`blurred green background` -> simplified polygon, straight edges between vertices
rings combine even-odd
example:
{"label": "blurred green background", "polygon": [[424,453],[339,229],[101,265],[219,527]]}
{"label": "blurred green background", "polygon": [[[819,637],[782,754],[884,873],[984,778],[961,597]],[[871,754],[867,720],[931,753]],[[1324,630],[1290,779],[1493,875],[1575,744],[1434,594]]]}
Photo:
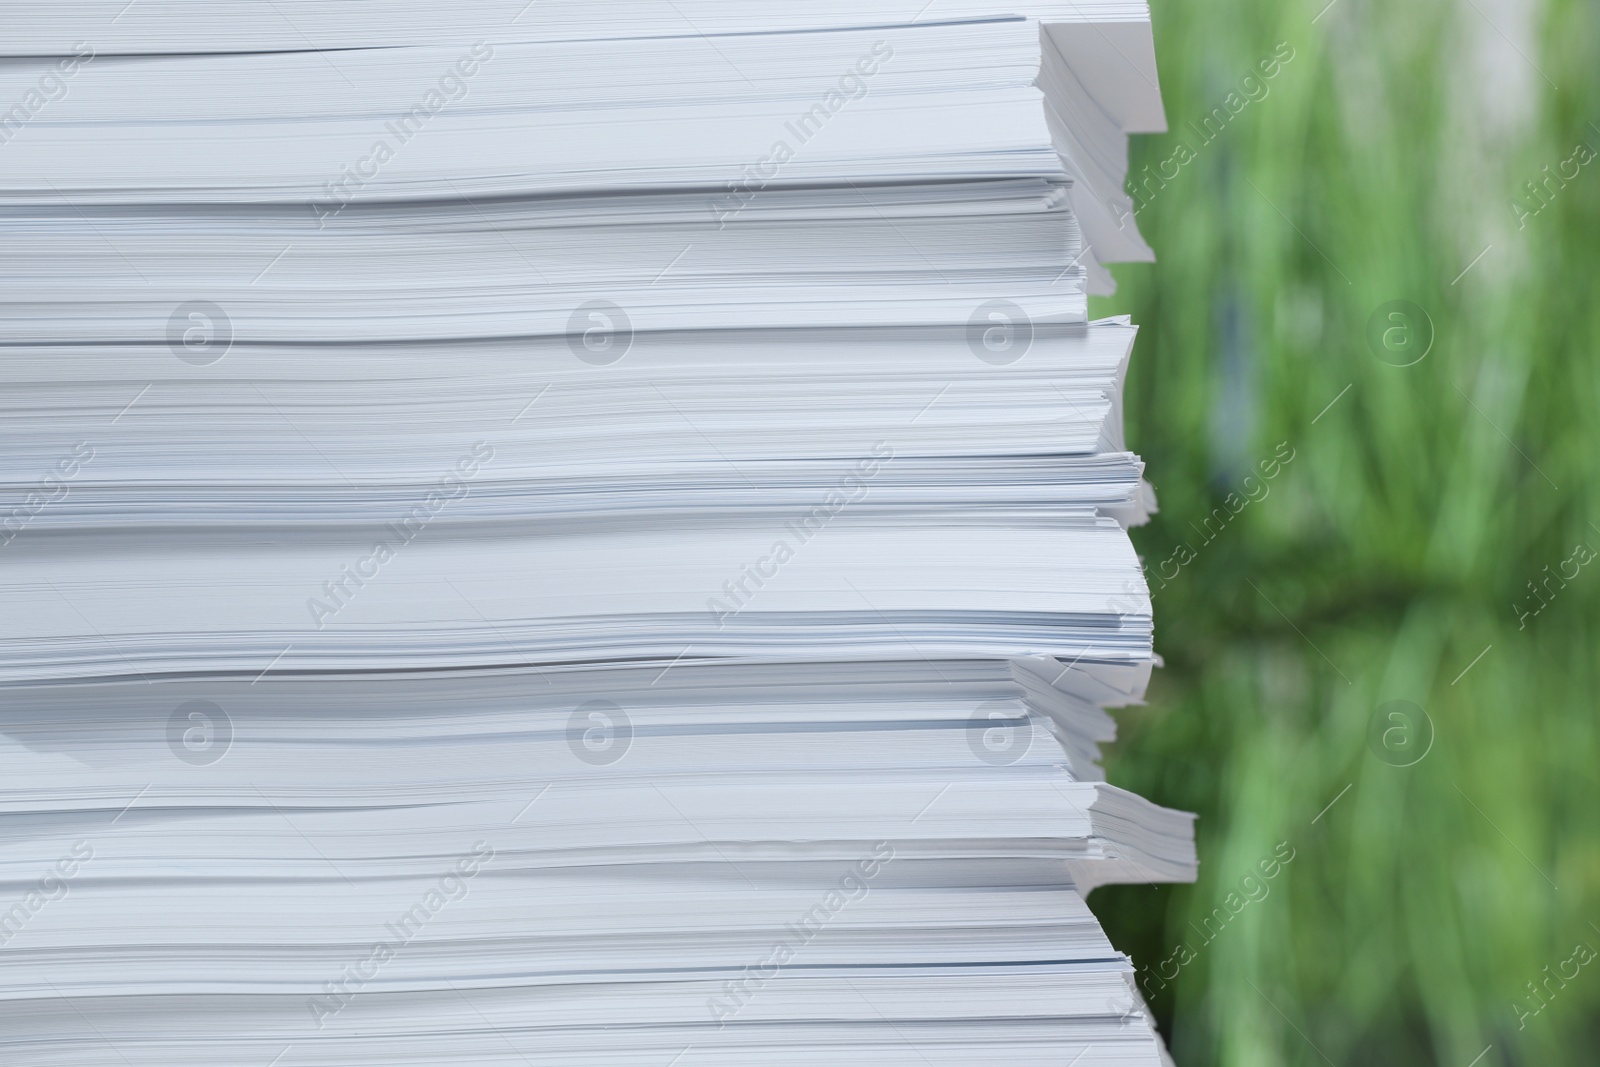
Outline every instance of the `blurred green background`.
{"label": "blurred green background", "polygon": [[[1594,704],[1600,633],[1600,508],[1592,507],[1600,431],[1600,59],[1600,5],[1565,1],[1326,0],[1152,3],[1169,134],[1134,138],[1130,181],[1145,183],[1137,220],[1160,262],[1116,267],[1118,295],[1092,302],[1095,316],[1127,312],[1142,326],[1130,377],[1129,434],[1159,495],[1161,513],[1133,536],[1151,575],[1161,669],[1143,707],[1118,712],[1123,734],[1106,759],[1111,780],[1166,805],[1197,811],[1202,876],[1193,887],[1105,887],[1092,900],[1118,947],[1130,953],[1180,1067],[1343,1064],[1466,1067],[1600,1063],[1600,933],[1600,740]],[[1257,64],[1286,43],[1294,55],[1267,79]],[[1281,446],[1295,457],[1263,478]],[[1268,880],[1261,863],[1293,853]]]}

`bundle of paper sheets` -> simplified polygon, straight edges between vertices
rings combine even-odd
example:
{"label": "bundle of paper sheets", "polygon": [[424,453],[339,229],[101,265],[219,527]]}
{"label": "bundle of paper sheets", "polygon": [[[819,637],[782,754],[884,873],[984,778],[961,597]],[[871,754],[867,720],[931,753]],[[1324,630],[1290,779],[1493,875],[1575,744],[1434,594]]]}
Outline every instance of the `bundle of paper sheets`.
{"label": "bundle of paper sheets", "polygon": [[1097,747],[1115,735],[1107,708],[1139,702],[1154,661],[1149,595],[1127,531],[1155,502],[1122,433],[1121,390],[1136,331],[1125,318],[1088,322],[1087,294],[1111,285],[1102,263],[1150,258],[1123,191],[1127,135],[1163,126],[1145,4],[810,1],[772,9],[724,0],[255,2],[27,0],[13,5],[0,73],[0,456],[0,1061],[41,1067],[883,1064],[1154,1065],[1168,1061],[1131,974],[1083,900],[1098,884],[1192,879],[1192,819],[1104,783]]}

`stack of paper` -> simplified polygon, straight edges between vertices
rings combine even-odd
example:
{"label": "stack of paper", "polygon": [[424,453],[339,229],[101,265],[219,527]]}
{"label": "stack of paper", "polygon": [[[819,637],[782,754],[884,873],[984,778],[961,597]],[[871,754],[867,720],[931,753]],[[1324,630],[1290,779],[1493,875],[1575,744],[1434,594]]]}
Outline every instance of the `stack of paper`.
{"label": "stack of paper", "polygon": [[1164,1054],[1130,974],[1082,901],[1097,884],[1192,878],[1191,819],[1106,785],[1096,765],[1114,706],[1139,700],[1153,661],[1149,596],[1125,530],[1154,506],[1121,430],[1120,390],[1135,331],[1125,319],[1087,323],[1085,291],[1108,280],[1099,262],[1148,257],[1122,194],[1127,134],[1161,124],[1143,4],[807,3],[784,13],[711,0],[593,5],[475,0],[447,11],[401,0],[219,5],[21,4],[0,85],[2,236],[12,251],[0,319],[0,578],[10,610],[0,622],[1,1043],[7,1062],[47,1065],[917,1063],[1158,1064]]}

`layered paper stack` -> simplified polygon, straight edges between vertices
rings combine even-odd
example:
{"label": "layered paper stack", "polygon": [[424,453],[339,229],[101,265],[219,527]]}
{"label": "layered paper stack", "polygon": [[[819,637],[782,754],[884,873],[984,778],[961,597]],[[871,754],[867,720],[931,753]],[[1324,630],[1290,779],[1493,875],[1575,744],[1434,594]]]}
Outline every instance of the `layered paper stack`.
{"label": "layered paper stack", "polygon": [[1153,662],[1149,598],[1127,532],[1154,504],[1121,431],[1120,391],[1135,333],[1126,319],[1087,322],[1086,293],[1110,284],[1101,263],[1149,257],[1123,194],[1127,134],[1162,126],[1144,4],[804,3],[780,12],[715,0],[418,3],[17,3],[0,82],[0,226],[8,252],[0,330],[0,577],[8,610],[0,620],[0,1019],[5,1063],[48,1065],[836,1064],[1158,1064],[1166,1059],[1131,975],[1083,902],[1095,885],[1193,878],[1191,819],[1105,784],[1096,764],[1116,706],[1139,700]]}

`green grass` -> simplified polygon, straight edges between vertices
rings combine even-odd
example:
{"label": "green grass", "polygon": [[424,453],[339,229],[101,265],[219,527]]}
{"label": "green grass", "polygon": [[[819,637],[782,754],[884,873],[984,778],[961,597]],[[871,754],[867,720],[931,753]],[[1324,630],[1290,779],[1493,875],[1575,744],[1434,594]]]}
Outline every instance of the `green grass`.
{"label": "green grass", "polygon": [[[1522,227],[1511,201],[1584,142],[1600,151],[1600,8],[1555,0],[1517,16],[1507,3],[1340,0],[1313,24],[1323,1],[1216,0],[1187,6],[1155,0],[1157,48],[1171,133],[1134,139],[1133,174],[1172,158],[1181,140],[1195,153],[1137,215],[1159,263],[1116,267],[1119,294],[1094,302],[1094,315],[1130,312],[1142,328],[1130,379],[1129,438],[1146,459],[1162,511],[1133,537],[1150,570],[1174,576],[1153,582],[1158,651],[1166,658],[1143,707],[1121,712],[1122,740],[1107,754],[1110,779],[1161,803],[1199,812],[1200,881],[1192,887],[1107,887],[1092,899],[1117,945],[1132,954],[1181,1067],[1287,1064],[1438,1065],[1487,1067],[1600,1063],[1600,957],[1565,981],[1553,977],[1580,944],[1600,953],[1600,741],[1594,697],[1600,664],[1600,557],[1548,591],[1536,617],[1528,584],[1559,570],[1580,544],[1600,553],[1595,469],[1600,440],[1600,158],[1587,165]],[[1375,308],[1401,298],[1427,309],[1435,336],[1425,359],[1402,368],[1377,359],[1365,336]],[[1368,738],[1378,706],[1397,699],[1423,707],[1433,726],[1432,746],[1411,766]],[[1192,128],[1282,41],[1296,54],[1208,144]],[[1283,841],[1295,856],[1242,907],[1241,882]],[[1243,481],[1282,441],[1295,455],[1269,483]],[[1165,984],[1155,967],[1185,942],[1194,956]]]}

